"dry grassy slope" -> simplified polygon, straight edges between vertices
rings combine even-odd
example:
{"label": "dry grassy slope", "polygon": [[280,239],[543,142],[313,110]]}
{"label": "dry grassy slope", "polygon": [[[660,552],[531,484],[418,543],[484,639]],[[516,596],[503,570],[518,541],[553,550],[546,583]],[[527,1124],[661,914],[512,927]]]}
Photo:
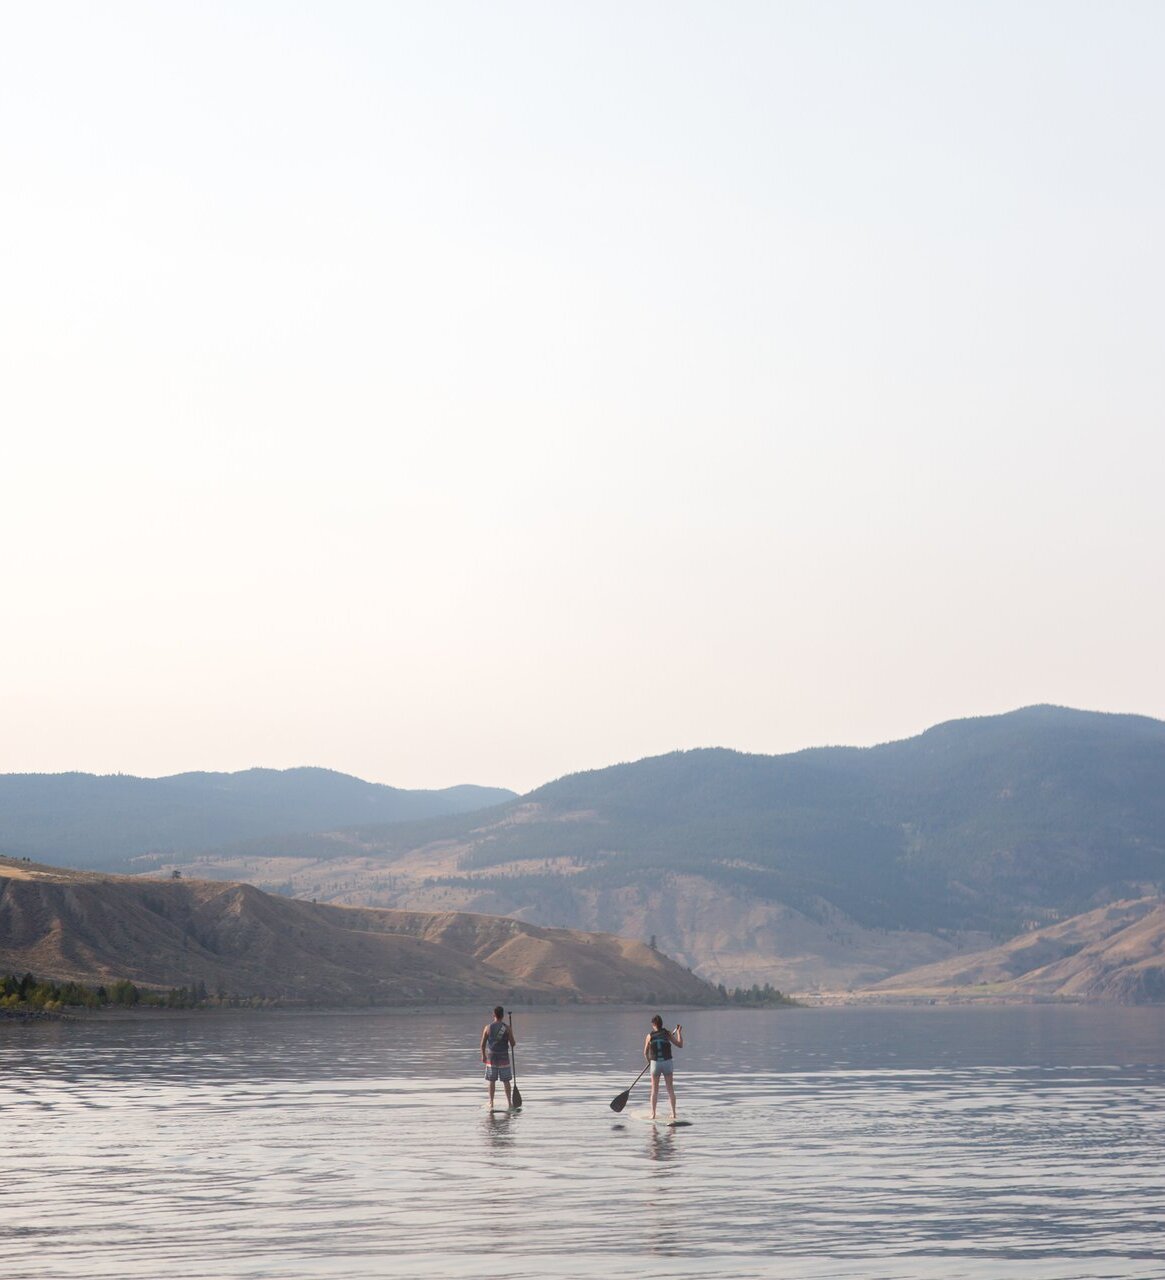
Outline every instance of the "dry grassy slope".
{"label": "dry grassy slope", "polygon": [[870,988],[874,993],[905,995],[1096,999],[1141,1003],[1165,1002],[1165,904],[1155,896],[1114,903],[1049,927],[1023,935],[1003,945],[972,955],[907,971]]}
{"label": "dry grassy slope", "polygon": [[165,987],[202,982],[212,991],[346,1002],[492,1000],[506,996],[548,999],[703,1001],[711,996],[706,985],[663,955],[625,939],[535,926],[458,912],[429,913],[340,907],[271,896],[247,884],[185,880],[156,881],[58,870],[0,859],[0,971],[34,971],[38,976],[96,982],[125,977],[143,984]]}
{"label": "dry grassy slope", "polygon": [[[265,885],[282,884],[299,897],[320,897],[346,905],[401,909],[429,913],[483,913],[531,922],[550,917],[570,929],[606,932],[643,940],[656,935],[664,951],[712,982],[730,987],[769,983],[788,993],[836,992],[869,985],[897,971],[982,948],[989,940],[986,934],[937,935],[917,931],[868,929],[823,901],[814,919],[787,905],[728,890],[701,875],[668,873],[637,884],[609,888],[575,887],[568,875],[555,886],[553,901],[544,901],[516,881],[514,890],[490,877],[496,869],[465,873],[459,866],[467,846],[444,842],[386,864],[364,853],[331,860],[279,858],[207,858],[188,867],[190,873],[253,880]],[[461,883],[436,885],[428,877],[461,874]],[[504,868],[522,874],[544,860]]]}

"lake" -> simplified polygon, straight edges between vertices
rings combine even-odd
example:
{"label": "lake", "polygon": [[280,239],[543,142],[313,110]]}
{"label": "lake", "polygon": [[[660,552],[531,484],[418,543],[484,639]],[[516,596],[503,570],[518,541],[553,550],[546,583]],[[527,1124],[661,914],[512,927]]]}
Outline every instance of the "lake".
{"label": "lake", "polygon": [[649,1011],[515,1009],[522,1111],[488,1114],[476,1047],[488,1010],[346,1014],[211,1013],[53,1023],[0,1022],[0,1259],[8,1280],[85,1277],[270,1278],[417,1276],[691,1276],[1009,1280],[1165,1276],[1165,1010],[1036,1005],[1028,1008],[817,1008],[798,1010],[661,1010],[670,1025],[682,1020],[687,1047],[676,1054],[681,1130],[648,1124],[644,1081],[620,1116],[607,1105],[638,1073]]}

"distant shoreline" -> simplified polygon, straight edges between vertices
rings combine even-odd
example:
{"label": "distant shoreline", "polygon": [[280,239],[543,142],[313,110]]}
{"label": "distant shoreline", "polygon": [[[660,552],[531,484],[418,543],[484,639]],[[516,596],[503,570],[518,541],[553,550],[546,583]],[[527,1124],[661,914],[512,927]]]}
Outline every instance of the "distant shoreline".
{"label": "distant shoreline", "polygon": [[[97,1008],[74,1007],[57,1010],[24,1010],[0,1009],[0,1023],[7,1021],[100,1022],[111,1021],[130,1022],[164,1020],[195,1017],[284,1016],[325,1016],[430,1015],[434,1013],[459,1015],[471,1012],[487,1016],[492,1006],[480,1002],[431,1003],[368,1005],[296,1005],[248,1006],[211,1005],[173,1008],[154,1006],[108,1006]],[[531,1014],[548,1011],[588,1016],[624,1012],[713,1011],[754,1012],[814,1007],[807,1003],[771,1005],[710,1004],[679,1002],[555,1002],[522,1003],[515,1001],[505,1007]]]}
{"label": "distant shoreline", "polygon": [[1094,1005],[1118,1006],[1123,1002],[1074,996],[1018,995],[995,993],[972,994],[965,989],[940,993],[821,993],[803,994],[796,997],[802,1004],[812,1007],[854,1007],[877,1008],[928,1007],[1007,1007],[1061,1005],[1069,1006]]}
{"label": "distant shoreline", "polygon": [[[1155,1007],[1151,1005],[1128,1006],[1112,1001],[1077,998],[993,996],[868,996],[824,994],[803,994],[796,1004],[766,1006],[723,1004],[652,1003],[513,1003],[512,1008],[526,1015],[550,1012],[592,1017],[608,1014],[656,1012],[690,1014],[708,1012],[747,1013],[802,1010],[863,1009],[877,1012],[910,1009],[941,1011],[1029,1007]],[[0,1010],[0,1026],[6,1023],[64,1023],[172,1021],[193,1018],[235,1018],[256,1016],[265,1018],[322,1017],[430,1016],[436,1014],[460,1017],[469,1014],[487,1016],[490,1010],[480,1002],[363,1005],[214,1006],[175,1008],[135,1006],[52,1010]]]}

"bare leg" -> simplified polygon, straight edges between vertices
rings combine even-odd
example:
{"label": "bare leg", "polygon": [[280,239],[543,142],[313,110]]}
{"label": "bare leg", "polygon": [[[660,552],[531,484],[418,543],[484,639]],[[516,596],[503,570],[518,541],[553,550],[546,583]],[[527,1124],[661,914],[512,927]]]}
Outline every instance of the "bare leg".
{"label": "bare leg", "polygon": [[669,1074],[664,1077],[671,1106],[671,1116],[674,1121],[676,1117],[676,1096],[672,1076]]}
{"label": "bare leg", "polygon": [[507,1080],[503,1080],[507,1103],[507,1106],[512,1109],[512,1096],[511,1083]]}
{"label": "bare leg", "polygon": [[653,1073],[650,1078],[650,1113],[652,1119],[656,1118],[656,1114],[659,1086],[659,1076]]}
{"label": "bare leg", "polygon": [[489,1105],[491,1109],[493,1109],[495,1089],[495,1082],[491,1078],[488,1082],[488,1091]]}

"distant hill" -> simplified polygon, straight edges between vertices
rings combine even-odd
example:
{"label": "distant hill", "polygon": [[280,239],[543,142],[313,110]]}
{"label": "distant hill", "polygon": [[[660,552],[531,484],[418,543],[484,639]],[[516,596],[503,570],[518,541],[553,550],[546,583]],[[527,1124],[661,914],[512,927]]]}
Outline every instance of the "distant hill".
{"label": "distant hill", "polygon": [[368,822],[387,823],[467,812],[514,799],[514,791],[467,785],[438,790],[400,790],[317,767],[285,770],[255,769],[233,773],[187,773],[157,779],[77,773],[0,775],[0,854],[109,870],[127,869],[135,856],[152,853],[168,857],[233,841],[277,837]]}
{"label": "distant hill", "polygon": [[865,749],[830,747],[770,758],[717,749],[682,752],[566,777],[490,811],[389,827],[374,825],[221,849],[193,863],[200,874],[231,875],[334,901],[483,910],[540,922],[651,937],[695,970],[730,985],[769,981],[785,990],[866,985],[907,967],[943,959],[1115,899],[1141,896],[1165,883],[1165,722],[1039,705],[999,716],[949,722],[908,740]]}
{"label": "distant hill", "polygon": [[1048,927],[1023,934],[1002,946],[905,972],[872,987],[871,994],[900,997],[954,999],[1064,999],[1113,1000],[1124,1003],[1165,1003],[1165,902],[1158,896],[1114,903]]}
{"label": "distant hill", "polygon": [[[564,779],[525,797],[551,819],[570,813],[595,815],[592,823],[577,819],[567,840],[579,844],[596,864],[609,840],[645,868],[695,871],[796,906],[820,896],[863,924],[889,928],[997,927],[1002,913],[1084,903],[1096,892],[1165,878],[1165,722],[1035,706],[1006,715],[944,723],[915,738],[868,749],[823,748],[780,757],[746,756],[724,751],[687,752]],[[535,843],[530,823],[477,846],[474,863],[487,866]]]}
{"label": "distant hill", "polygon": [[247,884],[130,878],[66,871],[0,858],[0,972],[33,972],[40,978],[96,983],[126,978],[138,984],[166,988],[204,984],[210,992],[330,1004],[379,1004],[478,1000],[485,1006],[504,999],[703,1003],[717,999],[712,989],[656,950],[627,939],[526,925],[515,921],[463,913],[425,913],[337,907],[271,896]]}

